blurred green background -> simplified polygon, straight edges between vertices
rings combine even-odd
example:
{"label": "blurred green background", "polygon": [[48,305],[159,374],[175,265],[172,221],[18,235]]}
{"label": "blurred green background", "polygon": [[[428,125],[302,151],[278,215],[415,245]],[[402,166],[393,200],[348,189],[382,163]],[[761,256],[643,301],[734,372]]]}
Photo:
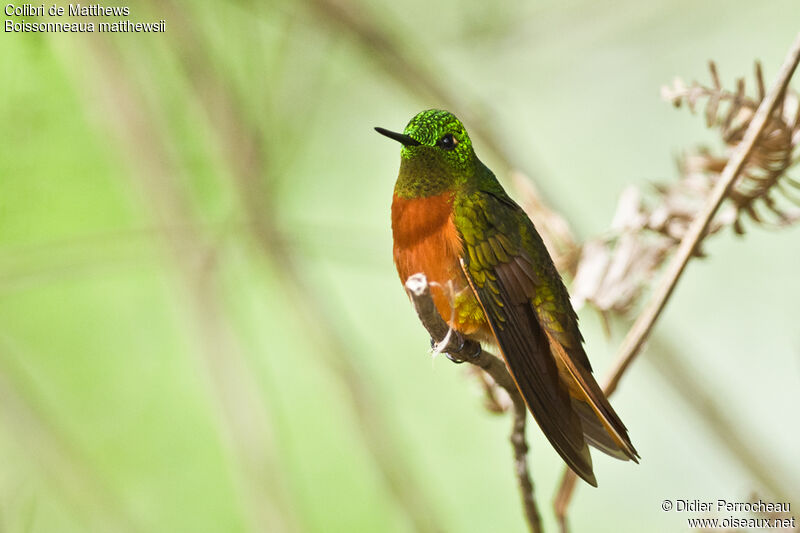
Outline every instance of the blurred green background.
{"label": "blurred green background", "polygon": [[[487,414],[476,382],[444,358],[429,361],[427,336],[411,310],[392,265],[389,208],[400,149],[371,130],[378,125],[399,131],[422,108],[444,107],[461,113],[485,162],[504,180],[509,174],[498,153],[526,172],[583,239],[606,231],[623,187],[676,177],[673,156],[698,142],[714,140],[699,118],[659,100],[659,88],[677,75],[707,81],[706,60],[716,59],[724,84],[750,74],[758,57],[770,83],[798,29],[800,5],[794,0],[768,2],[510,1],[487,3],[333,0],[130,3],[132,21],[167,20],[165,34],[2,34],[0,67],[0,532],[136,531],[147,532],[523,531],[525,527],[512,470],[508,418]],[[637,467],[594,454],[599,490],[580,485],[570,514],[573,531],[684,531],[686,514],[661,512],[662,499],[746,500],[753,491],[767,500],[800,502],[800,421],[799,231],[752,228],[743,239],[726,232],[705,245],[709,258],[690,263],[645,354],[625,378],[614,402],[643,458]],[[530,424],[531,468],[546,526],[555,530],[550,504],[563,464],[535,426]],[[596,312],[581,310],[582,328],[598,376],[604,376],[624,329],[607,340]]]}

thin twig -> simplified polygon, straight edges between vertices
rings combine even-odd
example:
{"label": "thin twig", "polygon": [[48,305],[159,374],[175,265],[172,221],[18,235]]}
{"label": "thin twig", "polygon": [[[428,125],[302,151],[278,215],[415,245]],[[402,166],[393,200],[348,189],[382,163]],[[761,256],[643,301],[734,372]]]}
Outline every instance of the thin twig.
{"label": "thin twig", "polygon": [[[737,147],[722,172],[720,178],[703,208],[687,231],[648,304],[636,320],[623,341],[618,356],[604,388],[606,395],[611,395],[616,389],[622,376],[639,353],[666,304],[687,264],[704,236],[713,217],[744,167],[776,105],[786,88],[800,60],[800,35],[799,33],[780,70],[777,78],[766,97],[759,106],[741,142]],[[573,491],[566,489],[570,476],[566,473],[554,505],[562,527],[562,531],[566,531],[566,513]]]}
{"label": "thin twig", "polygon": [[725,197],[743,168],[777,103],[788,84],[800,59],[800,33],[797,38],[780,71],[778,78],[756,112],[741,143],[726,165],[715,187],[701,212],[689,228],[652,297],[648,305],[635,321],[624,340],[612,372],[606,383],[605,392],[610,395],[616,388],[622,375],[639,352],[673,291],[690,258],[704,236],[710,222]]}
{"label": "thin twig", "polygon": [[530,529],[534,533],[541,533],[541,520],[534,497],[534,489],[529,470],[527,454],[529,449],[525,437],[527,409],[521,395],[512,395],[513,401],[514,418],[510,438],[514,452],[514,466],[524,510]]}
{"label": "thin twig", "polygon": [[528,446],[525,439],[527,408],[523,399],[504,363],[498,356],[481,349],[479,342],[464,338],[461,333],[449,327],[436,309],[431,294],[428,282],[424,274],[419,273],[408,278],[405,285],[408,294],[421,322],[437,345],[440,343],[444,346],[436,346],[440,351],[447,353],[459,362],[468,362],[479,367],[486,372],[509,394],[514,406],[514,417],[510,439],[514,453],[514,466],[526,517],[531,533],[541,533],[541,519],[533,496],[534,488],[530,477],[527,458]]}
{"label": "thin twig", "polygon": [[561,533],[569,533],[567,518],[567,509],[571,500],[571,496],[576,486],[577,480],[577,476],[574,471],[569,468],[564,468],[561,482],[554,501],[554,509],[556,518],[559,524]]}

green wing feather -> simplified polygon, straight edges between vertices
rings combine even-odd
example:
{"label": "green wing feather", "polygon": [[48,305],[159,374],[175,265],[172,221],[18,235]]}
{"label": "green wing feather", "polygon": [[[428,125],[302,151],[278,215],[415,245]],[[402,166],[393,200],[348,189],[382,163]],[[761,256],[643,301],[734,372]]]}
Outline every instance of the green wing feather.
{"label": "green wing feather", "polygon": [[[568,294],[539,235],[522,209],[507,196],[490,172],[474,193],[458,195],[454,206],[455,222],[463,240],[463,267],[471,286],[482,306],[508,366],[532,414],[548,439],[569,466],[587,482],[596,485],[587,443],[619,459],[637,458],[625,428],[591,375],[591,366],[583,348],[576,315],[570,303]],[[560,358],[586,395],[588,403],[571,397],[558,372],[556,357]],[[558,350],[552,350],[548,336],[561,346]]]}
{"label": "green wing feather", "polygon": [[552,445],[570,467],[589,483],[596,486],[591,459],[579,417],[573,409],[568,392],[559,379],[557,366],[551,354],[547,337],[527,296],[535,280],[523,272],[528,269],[535,275],[533,265],[521,255],[514,243],[519,241],[519,230],[506,220],[489,221],[486,213],[504,209],[494,197],[478,194],[455,202],[456,225],[464,241],[463,267],[473,289],[483,308],[510,371],[533,416]]}

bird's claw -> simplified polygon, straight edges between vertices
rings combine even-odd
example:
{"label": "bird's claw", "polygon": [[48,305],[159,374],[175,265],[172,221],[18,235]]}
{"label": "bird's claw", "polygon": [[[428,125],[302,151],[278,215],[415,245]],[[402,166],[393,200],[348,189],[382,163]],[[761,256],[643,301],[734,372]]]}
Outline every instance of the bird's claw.
{"label": "bird's claw", "polygon": [[456,364],[461,364],[465,362],[464,360],[457,359],[454,357],[449,353],[445,352],[445,356],[452,362]]}
{"label": "bird's claw", "polygon": [[[449,353],[445,352],[445,356],[454,363],[459,364],[464,363],[465,361],[474,359],[478,357],[482,352],[482,348],[480,343],[476,343],[477,347],[475,353],[468,355],[466,359],[457,359]],[[459,346],[453,351],[460,353],[464,348],[466,341],[463,336],[459,335]]]}
{"label": "bird's claw", "polygon": [[470,359],[475,359],[479,357],[482,353],[482,345],[479,343],[477,343],[477,347],[475,353],[469,356]]}
{"label": "bird's claw", "polygon": [[[459,352],[463,349],[465,344],[465,340],[463,336],[457,334],[457,337],[459,341],[459,346],[453,351]],[[430,339],[430,343],[431,349],[436,350],[438,346],[439,343],[436,342],[432,336]],[[448,354],[448,358],[450,357]]]}

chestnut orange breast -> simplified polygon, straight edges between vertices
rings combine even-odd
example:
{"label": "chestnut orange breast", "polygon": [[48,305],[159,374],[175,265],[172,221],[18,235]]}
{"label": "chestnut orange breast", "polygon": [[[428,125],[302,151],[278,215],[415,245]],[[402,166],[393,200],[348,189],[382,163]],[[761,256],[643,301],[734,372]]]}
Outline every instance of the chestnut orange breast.
{"label": "chestnut orange breast", "polygon": [[[452,193],[446,192],[436,196],[408,199],[394,196],[392,206],[392,227],[394,242],[394,261],[403,284],[410,275],[423,272],[431,283],[432,294],[437,310],[443,318],[463,333],[470,334],[485,326],[482,309],[472,293],[461,269],[460,260],[463,244],[452,218]],[[453,302],[447,291],[448,280],[453,282]],[[453,321],[453,306],[455,306],[455,316]]]}

